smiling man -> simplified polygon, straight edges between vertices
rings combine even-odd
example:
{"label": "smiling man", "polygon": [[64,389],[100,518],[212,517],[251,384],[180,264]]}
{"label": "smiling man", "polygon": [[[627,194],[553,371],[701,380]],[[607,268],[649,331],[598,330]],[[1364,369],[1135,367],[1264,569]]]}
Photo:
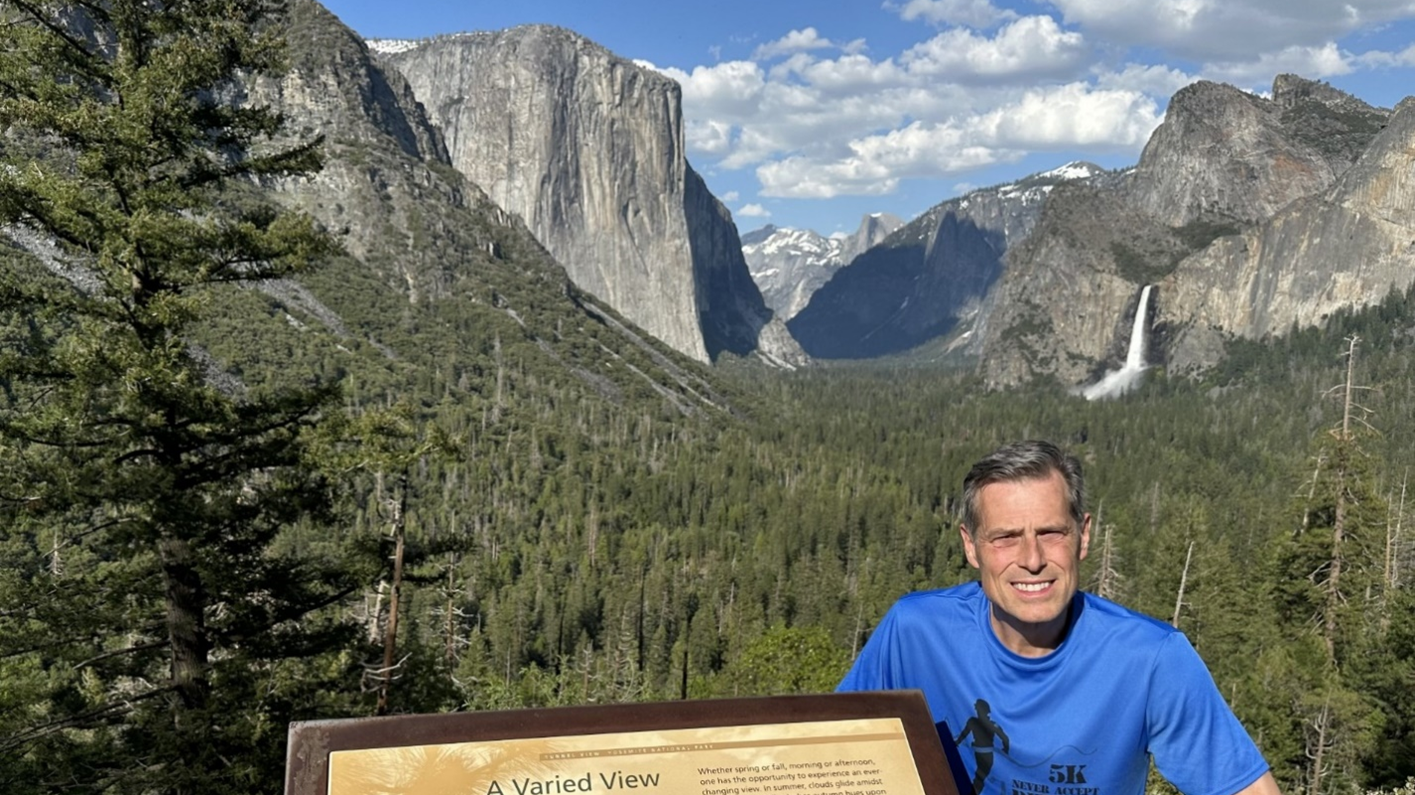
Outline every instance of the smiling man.
{"label": "smiling man", "polygon": [[1080,463],[1049,442],[1029,441],[1004,446],[976,463],[964,479],[964,516],[960,531],[967,560],[979,573],[978,582],[903,596],[885,616],[838,688],[842,691],[918,688],[924,692],[936,722],[963,729],[956,742],[969,738],[972,786],[977,795],[1143,795],[1151,754],[1162,774],[1186,795],[1278,795],[1278,788],[1262,756],[1222,698],[1206,668],[1183,634],[1165,624],[1079,590],[1079,567],[1089,548],[1090,516],[1084,510],[1084,487]]}

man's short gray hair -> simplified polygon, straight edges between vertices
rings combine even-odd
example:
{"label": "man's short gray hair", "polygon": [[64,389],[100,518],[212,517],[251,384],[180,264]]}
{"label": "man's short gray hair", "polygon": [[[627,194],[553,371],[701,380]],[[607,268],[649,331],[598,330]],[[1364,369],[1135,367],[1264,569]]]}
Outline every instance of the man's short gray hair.
{"label": "man's short gray hair", "polygon": [[1054,473],[1061,473],[1066,487],[1069,513],[1076,527],[1080,528],[1084,518],[1085,487],[1080,461],[1051,442],[1036,440],[1028,440],[1008,444],[992,452],[974,464],[964,479],[964,513],[963,522],[969,533],[976,536],[981,520],[979,515],[978,496],[984,486],[998,482],[1009,482],[1045,478]]}

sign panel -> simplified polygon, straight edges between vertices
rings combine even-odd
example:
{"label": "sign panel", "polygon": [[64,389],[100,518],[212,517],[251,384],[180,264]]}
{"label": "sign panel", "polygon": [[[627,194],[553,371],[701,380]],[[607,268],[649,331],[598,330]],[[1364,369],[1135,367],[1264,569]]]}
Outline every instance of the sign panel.
{"label": "sign panel", "polygon": [[291,726],[286,792],[290,795],[566,795],[573,793],[718,795],[959,795],[922,696],[914,691],[630,704],[297,723]]}

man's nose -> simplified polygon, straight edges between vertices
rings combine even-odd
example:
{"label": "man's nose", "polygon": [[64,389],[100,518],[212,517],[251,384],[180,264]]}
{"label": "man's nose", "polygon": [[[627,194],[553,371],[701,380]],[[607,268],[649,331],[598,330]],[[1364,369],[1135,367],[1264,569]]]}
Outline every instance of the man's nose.
{"label": "man's nose", "polygon": [[1021,567],[1030,572],[1038,572],[1045,566],[1045,560],[1042,550],[1041,540],[1037,534],[1032,532],[1027,532],[1022,534],[1018,563]]}

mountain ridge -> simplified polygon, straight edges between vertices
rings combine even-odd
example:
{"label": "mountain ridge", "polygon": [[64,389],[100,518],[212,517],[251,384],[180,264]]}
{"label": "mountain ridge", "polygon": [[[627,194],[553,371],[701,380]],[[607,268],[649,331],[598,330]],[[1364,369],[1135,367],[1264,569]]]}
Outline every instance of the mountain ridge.
{"label": "mountain ridge", "polygon": [[743,356],[759,351],[770,361],[802,363],[805,358],[767,308],[748,273],[731,215],[711,194],[685,158],[680,87],[669,78],[628,61],[572,31],[548,25],[527,25],[506,30],[437,36],[380,57],[405,77],[447,140],[452,163],[498,205],[519,216],[576,283],[676,349],[703,362],[726,352]]}
{"label": "mountain ridge", "polygon": [[863,216],[855,232],[848,236],[823,236],[809,229],[780,228],[770,225],[741,236],[743,254],[766,303],[784,320],[789,321],[808,303],[811,296],[839,270],[865,251],[876,245],[905,222],[888,213],[873,213]]}

